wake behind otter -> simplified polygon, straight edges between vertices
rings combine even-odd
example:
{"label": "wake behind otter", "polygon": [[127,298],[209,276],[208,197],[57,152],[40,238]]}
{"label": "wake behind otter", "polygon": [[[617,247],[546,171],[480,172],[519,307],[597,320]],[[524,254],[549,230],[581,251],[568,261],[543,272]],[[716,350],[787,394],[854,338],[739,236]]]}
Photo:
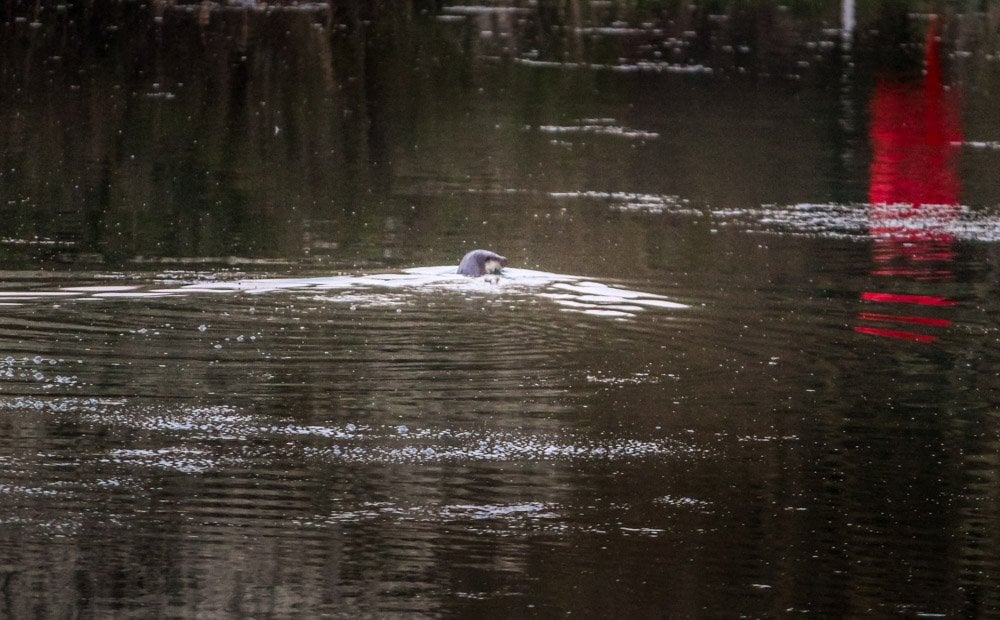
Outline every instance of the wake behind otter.
{"label": "wake behind otter", "polygon": [[652,309],[683,309],[689,307],[661,295],[612,286],[578,276],[515,268],[505,268],[499,273],[478,277],[470,277],[457,273],[453,265],[411,268],[395,273],[298,278],[255,278],[232,280],[207,280],[175,286],[149,285],[115,285],[63,287],[55,290],[0,291],[0,305],[19,306],[33,303],[114,300],[180,297],[199,295],[309,293],[321,295],[324,301],[364,304],[366,299],[379,305],[388,293],[399,304],[423,295],[449,293],[510,296],[511,301],[541,299],[558,305],[562,310],[610,318],[629,319]]}

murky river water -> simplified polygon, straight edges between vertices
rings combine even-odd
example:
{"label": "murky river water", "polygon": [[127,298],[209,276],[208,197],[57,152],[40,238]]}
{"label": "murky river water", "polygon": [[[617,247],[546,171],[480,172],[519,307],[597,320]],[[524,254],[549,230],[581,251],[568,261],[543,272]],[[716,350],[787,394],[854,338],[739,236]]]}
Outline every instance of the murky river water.
{"label": "murky river water", "polygon": [[[420,615],[550,616],[994,615],[1000,613],[1000,271],[1000,44],[997,12],[926,15],[916,3],[812,3],[727,9],[728,3],[626,5],[595,1],[554,6],[300,5],[292,9],[127,2],[110,7],[0,8],[0,592],[0,617]],[[462,253],[478,246],[509,256],[510,266],[499,279],[467,279],[452,273]]]}

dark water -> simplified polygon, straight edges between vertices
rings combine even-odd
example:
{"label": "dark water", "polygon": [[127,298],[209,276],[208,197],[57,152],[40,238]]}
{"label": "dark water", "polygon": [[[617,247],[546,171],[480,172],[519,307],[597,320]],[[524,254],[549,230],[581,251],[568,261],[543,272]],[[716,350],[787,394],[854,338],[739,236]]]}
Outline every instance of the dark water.
{"label": "dark water", "polygon": [[[995,615],[1000,613],[1000,271],[1000,43],[996,8],[962,2],[934,17],[929,3],[798,4],[596,2],[442,7],[430,2],[242,7],[133,2],[32,7],[0,4],[0,581],[0,617],[199,616],[551,616]],[[451,277],[446,268],[475,246],[500,250],[515,268],[497,282]]]}

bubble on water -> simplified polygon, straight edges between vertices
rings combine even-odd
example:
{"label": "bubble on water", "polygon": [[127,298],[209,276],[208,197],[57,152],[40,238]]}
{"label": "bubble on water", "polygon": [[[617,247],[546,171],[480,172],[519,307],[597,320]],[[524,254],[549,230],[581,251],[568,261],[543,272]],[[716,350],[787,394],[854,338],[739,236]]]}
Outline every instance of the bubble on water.
{"label": "bubble on water", "polygon": [[218,343],[214,345],[213,344],[213,348],[218,350],[223,348],[223,345]]}
{"label": "bubble on water", "polygon": [[207,331],[208,327],[206,326],[208,325],[202,324],[198,326],[198,331],[203,333]]}
{"label": "bubble on water", "polygon": [[397,433],[400,434],[406,434],[409,432],[409,428],[405,425],[399,425],[396,429]]}
{"label": "bubble on water", "polygon": [[40,356],[36,356],[33,358],[33,362],[36,364],[41,364],[43,360],[44,359]]}
{"label": "bubble on water", "polygon": [[245,337],[244,335],[240,335],[236,337],[236,341],[241,343],[245,341]]}

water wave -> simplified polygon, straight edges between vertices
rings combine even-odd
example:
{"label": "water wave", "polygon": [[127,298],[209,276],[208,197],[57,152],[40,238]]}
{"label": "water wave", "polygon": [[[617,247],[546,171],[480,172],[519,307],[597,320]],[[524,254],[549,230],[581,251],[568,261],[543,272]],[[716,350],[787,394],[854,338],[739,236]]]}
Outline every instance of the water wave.
{"label": "water wave", "polygon": [[257,295],[284,292],[309,292],[315,299],[328,302],[374,306],[406,305],[419,293],[442,292],[482,295],[509,295],[550,300],[565,310],[591,315],[625,319],[653,308],[676,310],[687,308],[684,304],[674,302],[661,295],[614,287],[577,276],[514,268],[505,269],[502,274],[470,279],[457,273],[453,265],[406,269],[399,273],[305,278],[253,278],[233,280],[205,279],[192,283],[168,287],[133,285],[68,286],[52,290],[0,290],[0,304],[13,305],[44,301],[139,299],[229,294]]}

